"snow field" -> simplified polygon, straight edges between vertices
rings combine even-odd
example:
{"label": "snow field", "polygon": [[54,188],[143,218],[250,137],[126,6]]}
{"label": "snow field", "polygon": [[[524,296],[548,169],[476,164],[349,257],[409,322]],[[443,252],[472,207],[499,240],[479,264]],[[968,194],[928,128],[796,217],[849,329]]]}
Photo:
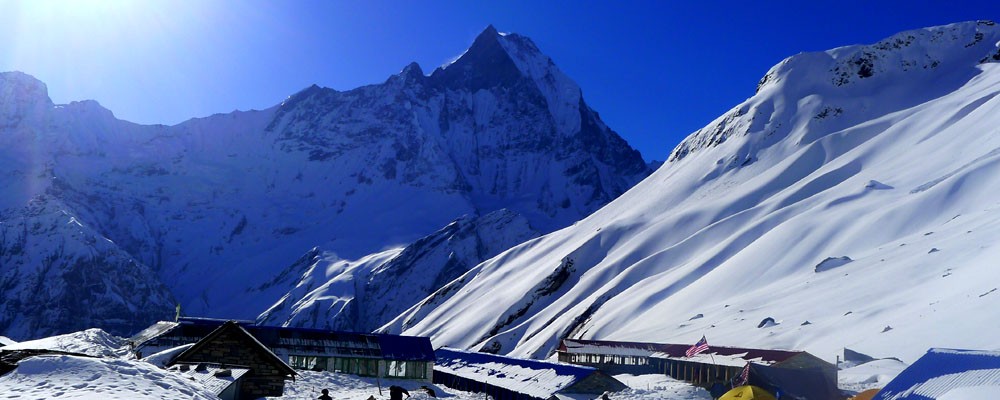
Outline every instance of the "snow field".
{"label": "snow field", "polygon": [[[877,44],[795,55],[769,71],[770,80],[757,94],[691,137],[675,150],[676,157],[624,195],[574,225],[512,249],[475,267],[444,297],[425,307],[415,306],[382,329],[431,337],[434,343],[476,350],[487,346],[504,354],[535,358],[551,357],[560,337],[692,344],[705,334],[711,344],[807,351],[832,363],[845,346],[878,357],[894,356],[910,363],[931,347],[992,349],[1000,347],[998,274],[1000,226],[1000,134],[1000,64],[979,62],[984,55],[996,52],[1000,27],[970,22],[901,33]],[[565,257],[574,262],[572,271],[552,290],[538,291],[539,285],[554,276]],[[872,61],[874,76],[863,77],[858,60]],[[843,256],[852,262],[822,263]],[[768,317],[775,323],[757,326]]]}
{"label": "snow field", "polygon": [[838,387],[843,390],[859,392],[869,389],[878,388],[882,388],[898,375],[908,365],[897,360],[893,359],[881,359],[843,369],[838,372]]}
{"label": "snow field", "polygon": [[0,399],[123,399],[205,400],[218,399],[213,393],[207,391],[200,385],[144,362],[102,358],[92,358],[60,355],[54,356],[47,355],[28,358],[20,362],[17,369],[0,378]]}
{"label": "snow field", "polygon": [[[408,391],[414,400],[432,398],[421,391],[420,386],[427,386],[433,390],[438,398],[448,398],[458,400],[464,400],[483,399],[481,394],[470,393],[455,391],[449,388],[432,384],[405,380],[383,379],[378,381],[374,378],[370,378],[324,371],[319,372],[309,371],[297,371],[299,375],[294,382],[287,380],[283,397],[274,397],[268,399],[309,400],[317,398],[323,389],[328,389],[332,398],[337,399],[357,399],[361,400],[373,396],[377,399],[389,399],[388,386],[395,385],[402,387]],[[379,394],[379,384],[381,384],[381,394]]]}

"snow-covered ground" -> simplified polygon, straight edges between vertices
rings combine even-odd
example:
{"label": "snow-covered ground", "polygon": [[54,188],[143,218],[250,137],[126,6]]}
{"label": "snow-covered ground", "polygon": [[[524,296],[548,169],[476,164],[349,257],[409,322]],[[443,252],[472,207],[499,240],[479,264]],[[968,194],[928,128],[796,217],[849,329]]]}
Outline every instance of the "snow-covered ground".
{"label": "snow-covered ground", "polygon": [[630,388],[608,396],[616,400],[647,400],[664,399],[691,400],[712,399],[711,395],[706,390],[663,375],[634,375],[624,374],[613,376]]}
{"label": "snow-covered ground", "polygon": [[2,350],[43,349],[82,354],[97,357],[121,357],[127,355],[128,351],[125,347],[125,340],[107,333],[100,329],[95,328],[87,330],[11,344],[3,347]]}
{"label": "snow-covered ground", "polygon": [[98,399],[102,400],[117,399],[172,399],[185,400],[218,399],[215,395],[200,385],[178,375],[144,362],[110,358],[95,358],[58,355],[48,355],[28,358],[20,362],[17,369],[0,377],[0,399]]}
{"label": "snow-covered ground", "polygon": [[875,388],[882,388],[890,381],[909,365],[895,359],[880,359],[840,370],[838,374],[838,386],[840,389],[857,392]]}
{"label": "snow-covered ground", "polygon": [[[323,389],[328,389],[332,398],[337,399],[367,399],[370,395],[378,399],[389,399],[388,386],[395,385],[402,387],[408,391],[414,400],[432,398],[419,388],[424,385],[433,390],[438,398],[448,398],[458,400],[482,399],[482,395],[478,394],[456,391],[443,386],[407,380],[400,380],[386,379],[380,380],[352,375],[327,372],[299,371],[295,381],[286,382],[283,396],[268,399],[297,400],[317,399]],[[381,384],[381,395],[378,391]]]}
{"label": "snow-covered ground", "polygon": [[[297,380],[286,384],[284,395],[280,399],[306,400],[318,397],[322,389],[328,389],[333,399],[365,399],[372,395],[377,399],[388,399],[387,386],[398,385],[407,389],[414,400],[430,398],[419,389],[423,383],[401,380],[381,380],[382,395],[379,395],[376,379],[335,373],[302,371]],[[611,393],[609,397],[616,400],[658,400],[662,399],[695,400],[711,399],[709,393],[703,389],[660,375],[618,375],[614,377],[631,387],[621,392]],[[457,391],[442,385],[426,384],[435,391],[438,398],[449,398],[457,400],[483,400],[483,394]],[[560,395],[561,398],[577,400],[592,399],[600,397],[593,395]]]}
{"label": "snow-covered ground", "polygon": [[[162,369],[143,361],[108,358],[94,358],[58,355],[35,356],[23,360],[15,371],[0,377],[0,399],[36,399],[49,398],[82,399],[213,399],[215,395],[182,375]],[[390,385],[398,385],[408,390],[414,400],[431,398],[420,386],[428,386],[438,398],[464,400],[483,399],[483,394],[457,391],[444,386],[412,381],[388,379],[377,381],[373,378],[327,372],[300,371],[296,380],[286,382],[284,396],[271,399],[298,400],[316,399],[327,388],[334,399],[366,399],[370,396],[380,399],[388,399]],[[654,375],[639,376],[621,375],[615,377],[629,385],[630,389],[611,394],[611,398],[633,400],[678,399],[698,400],[711,398],[705,390],[662,376]],[[565,398],[575,400],[592,399],[599,396],[576,395]]]}

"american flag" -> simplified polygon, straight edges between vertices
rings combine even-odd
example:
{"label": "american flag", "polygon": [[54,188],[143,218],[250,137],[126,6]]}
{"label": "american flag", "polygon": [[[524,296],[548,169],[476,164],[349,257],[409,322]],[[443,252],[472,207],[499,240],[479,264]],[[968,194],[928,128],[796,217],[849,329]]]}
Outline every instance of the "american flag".
{"label": "american flag", "polygon": [[685,356],[690,357],[705,351],[709,348],[706,337],[704,335],[700,340],[686,351]]}
{"label": "american flag", "polygon": [[741,386],[747,384],[748,380],[750,367],[750,363],[748,361],[747,363],[743,369],[737,381],[736,386]]}

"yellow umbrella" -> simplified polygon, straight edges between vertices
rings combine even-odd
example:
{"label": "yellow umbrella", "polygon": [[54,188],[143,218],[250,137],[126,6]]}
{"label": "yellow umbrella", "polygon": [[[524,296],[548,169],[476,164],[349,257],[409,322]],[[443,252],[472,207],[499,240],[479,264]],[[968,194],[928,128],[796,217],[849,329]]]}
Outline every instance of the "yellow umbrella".
{"label": "yellow umbrella", "polygon": [[732,389],[721,396],[718,400],[776,400],[775,397],[760,387],[748,385],[744,385]]}
{"label": "yellow umbrella", "polygon": [[871,400],[878,393],[880,389],[870,389],[860,392],[850,399],[852,400]]}

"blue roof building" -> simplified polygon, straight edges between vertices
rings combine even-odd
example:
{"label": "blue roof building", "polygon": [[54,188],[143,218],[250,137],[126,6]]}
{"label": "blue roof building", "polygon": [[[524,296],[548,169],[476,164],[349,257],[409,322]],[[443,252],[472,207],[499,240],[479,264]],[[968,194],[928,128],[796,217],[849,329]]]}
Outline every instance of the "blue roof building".
{"label": "blue roof building", "polygon": [[985,398],[994,398],[997,394],[996,390],[1000,387],[1000,351],[982,351],[933,348],[909,367],[904,370],[894,379],[875,395],[874,400],[943,400]]}

